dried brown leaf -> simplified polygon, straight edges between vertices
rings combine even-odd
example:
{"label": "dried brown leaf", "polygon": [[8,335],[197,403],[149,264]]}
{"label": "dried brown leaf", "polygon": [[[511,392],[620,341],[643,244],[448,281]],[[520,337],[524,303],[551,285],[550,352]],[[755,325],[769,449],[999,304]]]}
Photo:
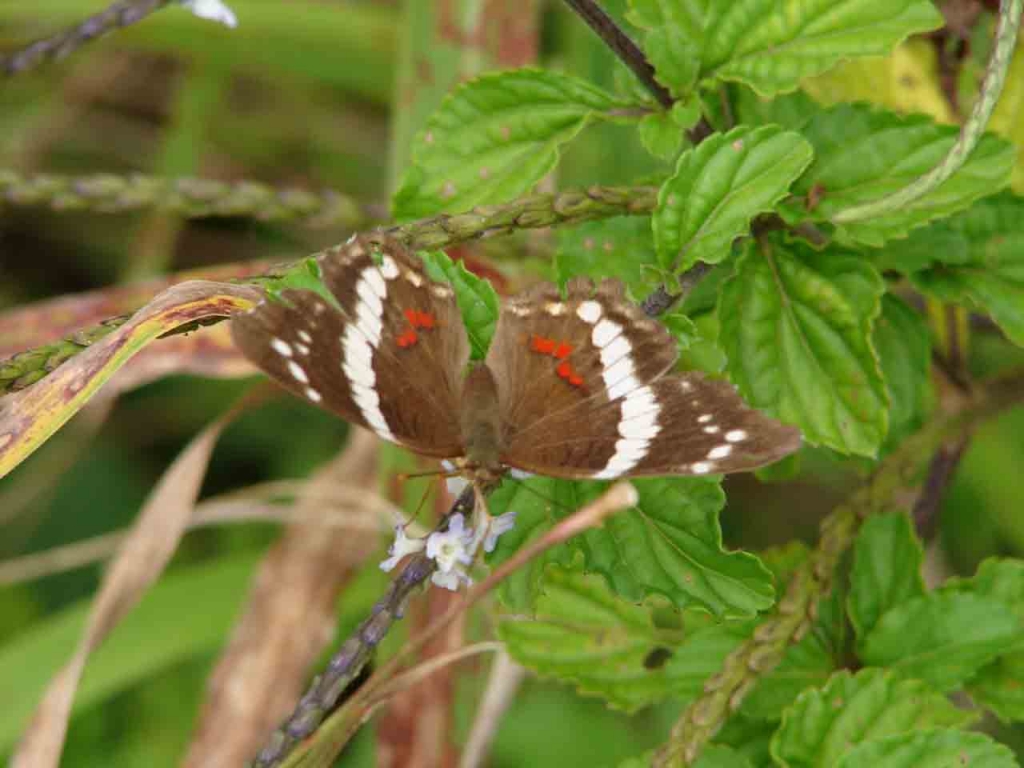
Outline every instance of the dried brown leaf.
{"label": "dried brown leaf", "polygon": [[[364,530],[325,527],[321,522],[292,524],[266,557],[255,578],[248,604],[229,644],[210,679],[208,692],[185,766],[209,768],[241,766],[256,753],[268,735],[291,710],[301,694],[310,667],[333,637],[336,621],[335,600],[354,572],[377,547],[379,539],[375,503],[362,507],[369,524]],[[368,490],[376,486],[377,439],[362,430],[353,430],[353,436],[342,455],[314,475],[297,504],[296,511],[307,519],[323,509],[321,499],[340,483]]]}
{"label": "dried brown leaf", "polygon": [[122,326],[71,359],[29,388],[0,399],[0,478],[15,467],[77,412],[123,364],[151,341],[167,331],[197,320],[213,316],[230,317],[234,312],[250,308],[262,296],[258,290],[250,287],[202,281],[191,281],[176,285],[161,293]]}
{"label": "dried brown leaf", "polygon": [[85,632],[69,662],[52,680],[13,757],[12,768],[50,768],[59,764],[74,695],[89,655],[134,605],[162,572],[188,525],[213,447],[232,414],[227,414],[209,426],[189,444],[165,473],[145,504],[122,548],[106,572],[98,595],[92,605]]}

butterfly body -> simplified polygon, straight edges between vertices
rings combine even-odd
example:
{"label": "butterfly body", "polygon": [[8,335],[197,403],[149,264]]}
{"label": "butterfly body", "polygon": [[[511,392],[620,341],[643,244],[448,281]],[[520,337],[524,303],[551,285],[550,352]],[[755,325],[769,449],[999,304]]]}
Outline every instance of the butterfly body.
{"label": "butterfly body", "polygon": [[395,240],[356,238],[320,258],[322,278],[335,302],[310,291],[289,290],[232,320],[234,339],[246,356],[292,392],[421,455],[452,460],[477,480],[493,481],[510,467],[554,477],[606,479],[650,475],[696,475],[749,470],[781,458],[800,446],[800,433],[746,406],[730,384],[692,373],[673,373],[678,351],[668,331],[627,299],[621,282],[576,278],[568,283],[564,296],[552,284],[542,284],[503,302],[487,358],[470,364],[470,346],[452,288],[427,277],[418,258]]}

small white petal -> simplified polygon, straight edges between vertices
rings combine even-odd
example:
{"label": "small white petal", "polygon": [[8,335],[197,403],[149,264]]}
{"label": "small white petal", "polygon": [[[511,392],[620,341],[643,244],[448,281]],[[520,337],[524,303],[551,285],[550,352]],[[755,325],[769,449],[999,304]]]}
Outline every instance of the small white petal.
{"label": "small white petal", "polygon": [[237,26],[237,18],[232,10],[221,0],[182,0],[182,4],[195,15],[200,18],[217,22],[233,29]]}
{"label": "small white petal", "polygon": [[483,543],[484,550],[488,553],[494,551],[499,537],[506,532],[514,528],[516,519],[516,512],[511,511],[490,520],[488,531]]}

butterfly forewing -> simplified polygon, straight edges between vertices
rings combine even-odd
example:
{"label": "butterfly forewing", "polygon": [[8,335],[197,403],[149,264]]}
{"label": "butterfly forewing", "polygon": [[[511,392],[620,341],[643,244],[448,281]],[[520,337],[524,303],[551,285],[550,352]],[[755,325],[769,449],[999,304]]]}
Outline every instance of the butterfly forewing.
{"label": "butterfly forewing", "polygon": [[668,374],[677,359],[676,344],[664,328],[626,299],[620,282],[605,280],[596,291],[588,280],[570,282],[565,300],[548,284],[505,304],[487,361],[498,380],[506,447],[502,460],[510,466],[545,475],[567,478],[719,473],[749,470],[780,458],[799,447],[799,431],[775,422],[745,405],[731,385],[694,374]]}
{"label": "butterfly forewing", "polygon": [[252,311],[233,319],[233,336],[243,353],[290,391],[423,455],[443,457],[462,456],[463,449],[457,416],[462,372],[469,355],[469,346],[451,287],[429,280],[419,261],[395,241],[374,242],[356,237],[343,247],[327,252],[319,261],[324,283],[337,302],[337,307],[312,291],[283,291],[282,301],[264,300]]}

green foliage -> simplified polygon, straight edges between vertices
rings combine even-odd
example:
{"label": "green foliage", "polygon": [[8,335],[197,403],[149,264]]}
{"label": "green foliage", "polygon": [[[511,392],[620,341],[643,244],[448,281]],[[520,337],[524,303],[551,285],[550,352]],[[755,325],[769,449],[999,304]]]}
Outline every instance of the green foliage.
{"label": "green foliage", "polygon": [[750,633],[750,622],[735,622],[716,626],[704,613],[685,613],[681,627],[663,628],[656,626],[657,611],[617,597],[600,577],[587,576],[551,566],[543,574],[541,591],[531,617],[511,615],[504,618],[498,631],[510,654],[518,661],[544,674],[575,682],[581,692],[600,696],[616,707],[632,711],[673,695],[689,701],[699,693],[704,680],[720,665],[726,654]]}
{"label": "green foliage", "polygon": [[910,768],[923,765],[969,765],[975,768],[1015,768],[1018,764],[1010,750],[984,734],[970,733],[947,729],[934,729],[892,736],[864,743],[850,751],[836,764],[838,768]]}
{"label": "green foliage", "polygon": [[630,20],[646,31],[645,47],[661,82],[669,86],[675,96],[686,95],[696,83],[709,88],[717,81],[745,82],[763,96],[794,90],[802,78],[825,71],[845,57],[883,54],[909,35],[941,26],[942,20],[932,4],[923,0],[846,0],[824,3],[780,3],[773,0],[751,0],[739,4],[676,0],[631,0]]}
{"label": "green foliage", "polygon": [[771,245],[760,249],[749,246],[737,262],[735,274],[723,287],[718,308],[723,346],[729,358],[729,373],[743,395],[751,402],[787,422],[799,425],[809,443],[829,446],[842,452],[873,456],[885,438],[888,422],[888,399],[870,331],[879,311],[884,285],[877,271],[854,254],[835,249],[819,252],[795,242],[788,245],[774,240]]}
{"label": "green foliage", "polygon": [[498,297],[491,283],[471,273],[462,262],[454,262],[442,251],[422,254],[427,273],[434,279],[449,282],[454,288],[458,305],[463,318],[471,346],[473,359],[480,359],[484,357],[497,322],[499,303]]}
{"label": "green foliage", "polygon": [[879,620],[887,611],[908,600],[924,595],[925,589],[921,573],[923,554],[921,545],[913,531],[909,517],[900,511],[875,516],[864,523],[855,543],[849,607],[850,620],[858,637],[863,641],[877,625]]}
{"label": "green foliage", "polygon": [[617,100],[583,80],[549,71],[520,70],[511,72],[484,75],[457,88],[427,122],[426,129],[415,138],[411,163],[394,198],[394,216],[402,221],[446,211],[464,211],[478,205],[504,202],[529,190],[556,166],[561,149],[593,118],[608,117]]}
{"label": "green foliage", "polygon": [[[699,607],[718,617],[745,617],[771,606],[774,594],[770,575],[755,556],[748,553],[723,551],[718,516],[725,499],[718,480],[698,478],[659,478],[633,481],[641,497],[636,507],[613,516],[602,528],[589,530],[551,551],[505,581],[503,594],[508,605],[521,610],[533,605],[542,591],[544,562],[572,563],[579,553],[587,570],[603,574],[615,593],[630,601],[661,594],[681,608]],[[492,562],[500,563],[526,542],[550,529],[557,521],[599,495],[606,488],[606,483],[558,481],[546,478],[532,478],[521,483],[506,483],[488,499],[491,513],[517,512],[517,528],[501,537]]]}
{"label": "green foliage", "polygon": [[661,187],[657,209],[652,220],[659,261],[666,270],[682,270],[699,261],[714,264],[727,258],[732,241],[748,230],[750,222],[757,214],[769,211],[785,196],[790,185],[807,167],[811,160],[811,148],[798,133],[784,131],[777,126],[767,125],[754,129],[744,126],[707,138],[698,148],[685,152],[680,158],[674,173]]}
{"label": "green foliage", "polygon": [[[958,134],[957,128],[939,125],[923,116],[902,117],[861,104],[843,104],[820,112],[801,127],[801,133],[814,149],[815,160],[794,186],[794,194],[805,198],[816,188],[826,192],[810,211],[803,207],[792,214],[795,219],[830,223],[845,210],[896,191],[930,170],[949,152]],[[905,237],[912,229],[966,209],[976,200],[997,191],[1008,183],[1014,156],[1013,145],[987,134],[963,165],[946,181],[914,202],[876,217],[839,225],[834,235],[840,242],[878,247],[895,238]]]}
{"label": "green foliage", "polygon": [[958,687],[984,666],[1018,641],[1021,635],[1021,620],[1005,610],[1004,604],[996,599],[975,594],[955,592],[938,592],[913,598],[897,605],[884,613],[864,639],[861,657],[870,665],[892,667],[905,676],[925,680],[942,692]]}
{"label": "green foliage", "polygon": [[805,691],[785,713],[782,725],[772,739],[772,756],[778,764],[787,768],[827,768],[838,764],[843,757],[857,746],[898,734],[912,733],[923,728],[965,726],[973,719],[971,713],[958,709],[945,697],[919,680],[907,680],[879,668],[863,669],[855,675],[843,670],[832,676],[825,685]]}

